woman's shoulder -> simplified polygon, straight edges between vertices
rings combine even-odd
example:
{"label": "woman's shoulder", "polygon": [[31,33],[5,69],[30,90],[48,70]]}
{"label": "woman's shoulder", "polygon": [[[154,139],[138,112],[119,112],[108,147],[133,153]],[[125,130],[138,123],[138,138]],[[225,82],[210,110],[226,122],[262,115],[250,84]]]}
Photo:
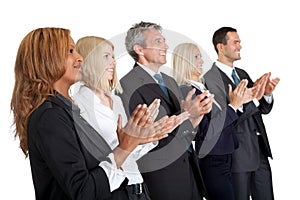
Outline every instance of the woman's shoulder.
{"label": "woman's shoulder", "polygon": [[42,123],[42,121],[49,122],[49,120],[54,121],[60,119],[70,119],[72,115],[72,107],[72,103],[70,102],[66,102],[62,101],[57,95],[55,96],[49,96],[35,111],[31,114],[30,121],[33,122]]}

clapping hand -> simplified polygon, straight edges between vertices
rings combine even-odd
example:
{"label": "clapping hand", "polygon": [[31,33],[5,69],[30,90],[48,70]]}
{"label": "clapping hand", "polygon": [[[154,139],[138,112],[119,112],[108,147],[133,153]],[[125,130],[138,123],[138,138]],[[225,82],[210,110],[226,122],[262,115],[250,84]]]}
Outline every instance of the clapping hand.
{"label": "clapping hand", "polygon": [[208,98],[209,91],[206,91],[201,94],[197,95],[193,100],[192,97],[195,92],[195,89],[192,89],[187,95],[185,99],[185,100],[182,101],[182,105],[185,111],[187,111],[190,115],[190,117],[189,118],[194,128],[195,127],[202,121],[203,115],[210,112],[212,108],[212,103],[213,95],[210,95]]}
{"label": "clapping hand", "polygon": [[266,73],[264,74],[254,82],[254,86],[259,85],[261,85],[260,90],[257,92],[256,99],[259,100],[262,98],[265,93],[265,89],[268,81],[270,77],[270,73]]}
{"label": "clapping hand", "polygon": [[167,127],[168,123],[165,123],[169,117],[167,115],[156,122],[150,117],[155,115],[159,106],[160,101],[156,101],[150,106],[148,108],[146,104],[141,105],[141,104],[136,107],[124,128],[122,125],[122,118],[120,114],[118,120],[117,132],[119,144],[114,150],[114,154],[117,167],[119,168],[127,157],[138,145],[156,141],[168,136],[168,135],[164,127]]}
{"label": "clapping hand", "polygon": [[187,111],[185,111],[178,115],[173,115],[166,120],[166,124],[163,131],[165,133],[170,133],[179,125],[186,120],[189,119],[190,115]]}
{"label": "clapping hand", "polygon": [[244,79],[240,81],[240,82],[234,90],[232,92],[232,87],[230,84],[228,85],[229,89],[230,105],[231,105],[236,109],[240,108],[242,105],[251,101],[255,98],[256,98],[257,94],[260,90],[261,84],[259,83],[254,86],[251,88],[247,88],[248,80],[246,79]]}
{"label": "clapping hand", "polygon": [[277,77],[273,79],[270,79],[271,73],[272,72],[268,72],[263,75],[258,79],[255,81],[254,86],[257,86],[255,85],[260,84],[261,86],[261,88],[258,93],[256,97],[259,101],[263,96],[264,95],[271,95],[278,83],[279,83],[280,79]]}
{"label": "clapping hand", "polygon": [[[264,95],[271,95],[278,83],[279,83],[280,79],[281,78],[277,77],[272,79],[270,79],[270,76],[269,79],[268,79],[265,87],[265,91]],[[270,75],[271,77],[271,72]]]}

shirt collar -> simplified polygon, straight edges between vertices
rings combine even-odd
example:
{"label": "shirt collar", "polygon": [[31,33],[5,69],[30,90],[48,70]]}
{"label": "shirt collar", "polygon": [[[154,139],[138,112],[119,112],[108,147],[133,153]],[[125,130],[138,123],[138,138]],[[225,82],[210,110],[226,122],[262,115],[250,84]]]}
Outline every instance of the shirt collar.
{"label": "shirt collar", "polygon": [[79,114],[79,107],[73,103],[73,102],[66,98],[62,95],[56,91],[56,97],[66,104],[69,108],[71,108],[74,112],[78,112]]}
{"label": "shirt collar", "polygon": [[156,74],[161,74],[161,72],[159,71],[156,73],[147,67],[143,65],[138,62],[136,63],[147,72],[156,82],[158,81],[154,78],[155,73]]}
{"label": "shirt collar", "polygon": [[232,75],[232,70],[236,68],[234,67],[235,66],[231,67],[222,63],[218,61],[215,61],[216,66],[222,71],[232,80],[231,73]]}
{"label": "shirt collar", "polygon": [[203,83],[194,81],[192,80],[190,80],[191,84],[197,88],[200,89],[201,92],[204,92],[206,89]]}

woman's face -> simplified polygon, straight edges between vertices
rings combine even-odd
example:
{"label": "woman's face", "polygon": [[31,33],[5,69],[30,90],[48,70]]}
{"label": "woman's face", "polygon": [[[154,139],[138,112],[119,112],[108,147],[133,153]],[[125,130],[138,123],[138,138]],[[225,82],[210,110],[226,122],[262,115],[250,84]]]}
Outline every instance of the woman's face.
{"label": "woman's face", "polygon": [[197,47],[197,49],[195,49],[194,54],[194,61],[193,66],[194,70],[193,71],[193,75],[198,77],[199,76],[202,74],[202,66],[204,62],[202,58],[202,56],[200,51]]}
{"label": "woman's face", "polygon": [[64,81],[70,83],[70,85],[78,81],[81,77],[81,72],[80,74],[81,68],[81,64],[83,60],[82,56],[76,51],[76,46],[72,38],[70,38],[70,45],[67,59],[66,64],[66,71],[62,78],[64,78]]}
{"label": "woman's face", "polygon": [[112,46],[106,43],[105,43],[103,47],[103,55],[102,53],[103,59],[103,66],[105,70],[105,74],[107,78],[109,81],[113,80],[115,71],[116,63],[114,56],[114,52]]}

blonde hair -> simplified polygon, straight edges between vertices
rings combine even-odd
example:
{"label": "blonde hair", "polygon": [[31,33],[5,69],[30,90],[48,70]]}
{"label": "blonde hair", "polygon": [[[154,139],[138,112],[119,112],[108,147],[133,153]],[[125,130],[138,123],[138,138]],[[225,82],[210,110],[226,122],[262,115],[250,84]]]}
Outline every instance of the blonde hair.
{"label": "blonde hair", "polygon": [[82,55],[84,59],[82,66],[82,76],[81,80],[84,84],[93,89],[101,88],[104,92],[109,93],[114,89],[121,93],[122,89],[119,83],[117,76],[116,70],[114,70],[113,79],[108,81],[105,75],[105,68],[101,66],[103,66],[103,55],[102,57],[104,45],[110,45],[114,51],[114,45],[109,41],[101,37],[91,36],[87,36],[79,39],[76,44],[78,53]]}
{"label": "blonde hair", "polygon": [[190,80],[191,80],[194,69],[194,62],[195,58],[194,53],[197,50],[199,50],[199,48],[196,44],[190,43],[182,43],[178,45],[177,45],[174,50],[172,56],[173,76],[176,81],[179,85],[190,85],[189,79]]}
{"label": "blonde hair", "polygon": [[28,33],[21,42],[17,54],[15,64],[15,83],[11,101],[11,109],[14,116],[13,121],[13,125],[15,125],[15,137],[19,137],[21,149],[27,158],[28,154],[28,135],[27,131],[29,118],[32,112],[33,112],[45,101],[48,96],[54,96],[55,94],[53,87],[54,82],[62,77],[66,70],[66,62],[69,50],[70,40],[70,30],[59,28],[39,28]]}

